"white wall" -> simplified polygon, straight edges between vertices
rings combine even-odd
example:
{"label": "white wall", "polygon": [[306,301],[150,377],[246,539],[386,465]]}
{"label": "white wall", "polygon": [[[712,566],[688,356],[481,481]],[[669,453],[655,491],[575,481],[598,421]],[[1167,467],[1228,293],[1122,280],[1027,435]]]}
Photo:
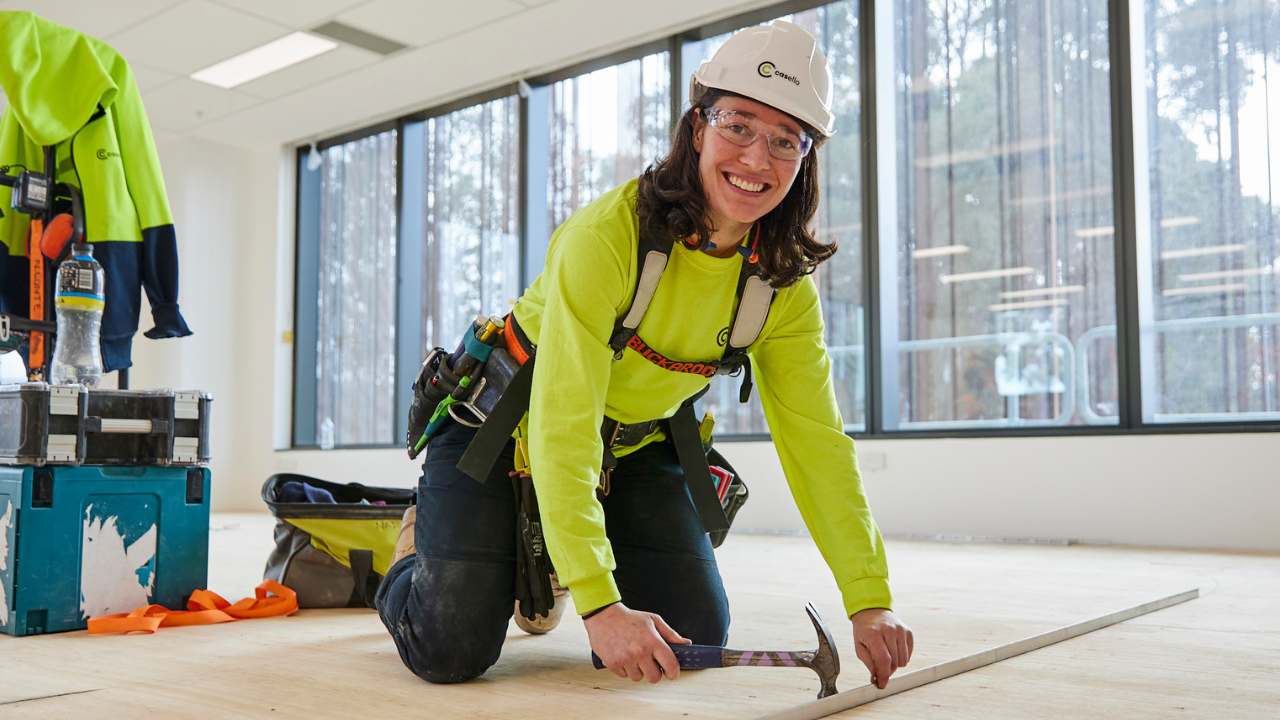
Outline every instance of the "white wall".
{"label": "white wall", "polygon": [[[271,460],[274,408],[270,400],[274,383],[276,325],[277,252],[282,234],[276,224],[280,204],[277,193],[280,150],[247,150],[196,139],[181,139],[158,148],[177,231],[180,267],[180,308],[194,334],[182,339],[148,340],[140,333],[134,338],[131,388],[199,389],[213,394],[211,435],[214,508],[222,509],[250,507],[255,485]],[[140,331],[152,327],[149,310],[144,307]]]}
{"label": "white wall", "polygon": [[[1280,434],[1207,434],[1189,435],[1000,439],[881,440],[860,442],[866,488],[882,530],[887,534],[952,535],[1079,540],[1166,546],[1280,550]],[[411,487],[420,471],[400,450],[324,451],[277,450],[289,443],[292,346],[283,340],[293,318],[293,152],[279,147],[243,149],[187,138],[160,150],[177,225],[182,271],[180,306],[196,335],[181,340],[135,341],[133,387],[198,388],[213,392],[213,507],[218,510],[261,510],[259,486],[272,472],[303,472],[336,481]],[[737,528],[796,532],[803,528],[770,443],[723,443],[721,449],[739,469],[749,468],[753,499],[738,516]],[[552,43],[507,59],[513,68],[553,62],[560,50]],[[637,39],[659,26],[655,17],[653,27],[635,27]],[[494,61],[493,75],[500,76],[505,63]]]}

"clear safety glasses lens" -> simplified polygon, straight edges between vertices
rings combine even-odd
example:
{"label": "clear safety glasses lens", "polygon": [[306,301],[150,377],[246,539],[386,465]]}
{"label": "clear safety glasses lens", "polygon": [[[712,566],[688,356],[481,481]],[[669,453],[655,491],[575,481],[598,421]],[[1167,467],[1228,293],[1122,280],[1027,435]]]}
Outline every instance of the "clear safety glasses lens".
{"label": "clear safety glasses lens", "polygon": [[765,135],[770,155],[781,160],[797,160],[807,156],[813,145],[813,140],[808,134],[802,131],[798,134],[784,127],[769,125],[749,114],[717,107],[711,107],[703,111],[706,120],[723,137],[736,145],[745,147],[750,145],[761,135]]}

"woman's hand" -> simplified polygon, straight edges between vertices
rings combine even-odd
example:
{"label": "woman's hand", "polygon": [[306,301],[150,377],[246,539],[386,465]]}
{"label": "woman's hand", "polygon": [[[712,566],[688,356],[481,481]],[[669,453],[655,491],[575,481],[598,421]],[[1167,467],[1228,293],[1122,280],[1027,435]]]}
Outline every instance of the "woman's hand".
{"label": "woman's hand", "polygon": [[618,601],[584,622],[592,650],[616,676],[637,681],[644,679],[656,684],[664,675],[672,681],[679,676],[679,663],[667,643],[687,644],[691,642],[672,629],[656,614],[631,610]]}
{"label": "woman's hand", "polygon": [[889,610],[881,608],[871,608],[860,611],[852,616],[857,656],[871,672],[871,683],[882,689],[887,686],[890,676],[898,669],[907,665],[913,652],[913,632]]}

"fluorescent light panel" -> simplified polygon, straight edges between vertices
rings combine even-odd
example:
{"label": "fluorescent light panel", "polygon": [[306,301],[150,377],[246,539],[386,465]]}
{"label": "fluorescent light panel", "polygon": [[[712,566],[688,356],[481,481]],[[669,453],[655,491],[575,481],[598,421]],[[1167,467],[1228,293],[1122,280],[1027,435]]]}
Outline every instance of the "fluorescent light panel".
{"label": "fluorescent light panel", "polygon": [[1114,226],[1100,226],[1098,227],[1081,229],[1074,232],[1076,236],[1082,238],[1090,238],[1116,234]]}
{"label": "fluorescent light panel", "polygon": [[949,245],[938,247],[913,250],[911,254],[913,259],[919,259],[967,253],[971,250],[967,245]]}
{"label": "fluorescent light panel", "polygon": [[1161,260],[1169,260],[1189,257],[1193,257],[1238,252],[1243,252],[1246,248],[1244,244],[1230,244],[1225,245],[1166,251],[1161,254]]}
{"label": "fluorescent light panel", "polygon": [[1053,202],[1099,196],[1110,195],[1113,190],[1108,186],[1099,186],[1095,187],[1054,194],[1046,194],[1013,198],[1009,200],[1010,205],[1016,207],[1049,202]]}
{"label": "fluorescent light panel", "polygon": [[1064,306],[1068,304],[1068,300],[1061,298],[1053,299],[988,305],[988,308],[993,312],[1005,312],[1017,310],[1031,309]]}
{"label": "fluorescent light panel", "polygon": [[1013,268],[954,274],[943,274],[939,278],[943,284],[970,281],[1027,275],[1034,273],[1034,269],[1030,267]]}
{"label": "fluorescent light panel", "polygon": [[1221,284],[1220,285],[1180,288],[1164,290],[1162,294],[1166,297],[1187,295],[1204,294],[1216,294],[1243,291],[1245,287],[1244,283]]}
{"label": "fluorescent light panel", "polygon": [[999,296],[1003,299],[1007,299],[1048,295],[1053,295],[1082,292],[1085,286],[1080,285],[1072,285],[1049,288],[1026,290],[1001,292]]}
{"label": "fluorescent light panel", "polygon": [[1161,228],[1172,228],[1199,224],[1202,220],[1195,216],[1183,216],[1172,218],[1164,219],[1160,221]]}
{"label": "fluorescent light panel", "polygon": [[191,74],[191,79],[222,88],[229,89],[317,56],[338,47],[336,42],[302,32],[296,32],[289,35]]}
{"label": "fluorescent light panel", "polygon": [[1187,282],[1205,280],[1221,279],[1235,277],[1242,277],[1271,274],[1276,270],[1271,266],[1264,266],[1266,267],[1234,270],[1185,274],[1179,276],[1178,280],[1182,282]]}

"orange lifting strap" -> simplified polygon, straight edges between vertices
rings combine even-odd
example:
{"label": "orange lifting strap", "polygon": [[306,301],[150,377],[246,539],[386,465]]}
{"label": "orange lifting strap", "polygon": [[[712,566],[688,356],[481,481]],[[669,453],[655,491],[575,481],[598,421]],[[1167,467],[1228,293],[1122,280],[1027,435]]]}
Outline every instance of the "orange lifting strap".
{"label": "orange lifting strap", "polygon": [[160,627],[203,625],[291,614],[299,610],[295,592],[275,581],[267,579],[256,588],[256,598],[245,598],[234,605],[209,590],[196,590],[187,603],[188,611],[173,611],[159,605],[149,605],[127,613],[98,616],[88,620],[88,634],[143,632],[152,634]]}

